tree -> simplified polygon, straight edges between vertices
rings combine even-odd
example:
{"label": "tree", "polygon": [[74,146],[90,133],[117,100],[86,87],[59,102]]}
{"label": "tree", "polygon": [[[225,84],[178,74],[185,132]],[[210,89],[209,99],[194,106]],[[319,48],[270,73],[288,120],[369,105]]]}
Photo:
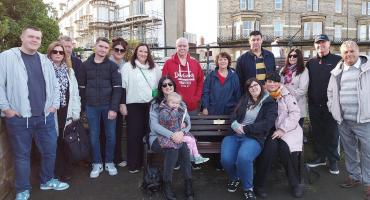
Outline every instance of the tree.
{"label": "tree", "polygon": [[56,20],[48,16],[48,12],[52,9],[41,0],[0,0],[0,51],[13,47],[21,45],[20,36],[22,28],[26,26],[30,25],[38,27],[42,30],[43,36],[42,41],[42,45],[40,51],[45,53],[49,44],[53,41],[57,39],[59,35],[59,28]]}

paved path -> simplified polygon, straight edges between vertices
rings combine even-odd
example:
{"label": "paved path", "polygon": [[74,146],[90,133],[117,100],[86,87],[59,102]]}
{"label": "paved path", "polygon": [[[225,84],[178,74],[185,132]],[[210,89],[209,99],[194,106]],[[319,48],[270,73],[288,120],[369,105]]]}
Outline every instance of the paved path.
{"label": "paved path", "polygon": [[[75,169],[73,179],[70,183],[72,187],[66,191],[41,191],[38,187],[37,180],[33,179],[33,190],[31,196],[31,200],[142,200],[151,199],[155,200],[164,198],[161,194],[156,194],[151,198],[140,190],[142,173],[132,174],[128,173],[127,168],[120,168],[117,176],[110,176],[104,171],[98,179],[91,179],[88,177],[89,169],[80,167]],[[312,185],[306,185],[306,191],[303,200],[361,200],[363,195],[361,186],[353,189],[341,189],[338,185],[345,178],[345,173],[343,163],[340,164],[341,175],[330,175],[327,169],[323,167],[318,168],[321,177]],[[217,171],[211,166],[206,166],[202,169],[193,172],[193,176],[196,199],[201,200],[240,200],[244,198],[241,189],[234,193],[230,193],[226,191],[227,178],[225,173]],[[296,199],[291,196],[287,181],[282,171],[277,170],[269,179],[268,192],[269,196],[265,200],[285,200]],[[178,199],[184,199],[183,190],[183,183],[180,171],[175,172],[175,189]]]}

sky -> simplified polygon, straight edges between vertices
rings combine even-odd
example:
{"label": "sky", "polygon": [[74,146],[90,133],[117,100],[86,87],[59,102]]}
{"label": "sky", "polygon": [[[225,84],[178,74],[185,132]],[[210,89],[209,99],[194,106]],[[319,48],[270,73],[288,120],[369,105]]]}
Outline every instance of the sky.
{"label": "sky", "polygon": [[[199,37],[204,36],[206,45],[208,43],[217,42],[217,0],[186,0],[186,30],[187,32],[196,34],[198,39],[197,40],[199,45]],[[42,0],[46,3],[52,2],[56,6],[58,6],[59,2],[62,2],[62,0]],[[121,0],[117,0],[117,2],[119,1]]]}

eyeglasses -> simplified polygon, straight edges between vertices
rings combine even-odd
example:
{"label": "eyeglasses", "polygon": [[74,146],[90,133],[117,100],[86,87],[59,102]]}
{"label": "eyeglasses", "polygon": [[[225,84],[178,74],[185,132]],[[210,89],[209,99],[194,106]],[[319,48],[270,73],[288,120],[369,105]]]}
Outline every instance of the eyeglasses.
{"label": "eyeglasses", "polygon": [[251,85],[247,88],[250,89],[255,88],[260,85],[258,84],[255,84]]}
{"label": "eyeglasses", "polygon": [[166,86],[172,87],[173,85],[173,83],[163,83],[162,86],[164,88],[168,87]]}
{"label": "eyeglasses", "polygon": [[117,53],[124,53],[125,51],[125,49],[115,48],[114,47],[114,51]]}
{"label": "eyeglasses", "polygon": [[293,58],[297,58],[299,56],[295,54],[292,54],[287,56],[290,58],[293,57]]}
{"label": "eyeglasses", "polygon": [[64,51],[52,50],[52,52],[51,50],[52,54],[56,54],[63,55],[65,54]]}

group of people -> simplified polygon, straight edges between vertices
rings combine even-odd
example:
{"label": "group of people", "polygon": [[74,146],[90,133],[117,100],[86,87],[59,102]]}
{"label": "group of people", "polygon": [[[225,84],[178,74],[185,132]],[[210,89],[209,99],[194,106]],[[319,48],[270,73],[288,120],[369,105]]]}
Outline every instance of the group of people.
{"label": "group of people", "polygon": [[[162,70],[154,61],[149,46],[142,43],[135,48],[132,58],[126,62],[124,57],[128,44],[123,38],[116,38],[111,42],[103,37],[97,38],[94,52],[84,63],[72,55],[72,38],[65,36],[50,44],[46,56],[38,52],[42,38],[41,30],[36,27],[30,26],[24,28],[21,35],[22,45],[0,53],[0,108],[5,120],[14,157],[16,200],[22,200],[30,198],[30,151],[33,138],[41,154],[40,190],[65,190],[70,186],[64,181],[70,179],[72,163],[63,141],[63,131],[72,121],[79,120],[81,113],[86,113],[91,147],[91,178],[97,178],[104,169],[111,176],[118,174],[116,166],[127,166],[130,173],[139,173],[143,164],[143,137],[147,136],[150,148],[163,156],[163,191],[166,199],[177,199],[173,187],[173,169],[179,164],[184,178],[186,199],[194,199],[192,180],[192,162],[197,164],[209,161],[198,152],[195,139],[191,134],[191,115],[231,115],[230,135],[224,138],[221,145],[220,161],[229,178],[227,188],[228,192],[235,192],[241,183],[245,199],[251,200],[267,196],[265,184],[274,161],[279,157],[287,173],[293,196],[302,197],[304,192],[298,166],[300,154],[303,148],[303,120],[309,113],[316,156],[308,165],[312,167],[327,165],[331,174],[339,174],[338,161],[339,134],[344,148],[346,167],[350,177],[340,186],[350,188],[363,183],[366,187],[365,199],[370,199],[370,136],[370,109],[369,105],[370,65],[369,56],[359,56],[359,48],[354,41],[345,41],[341,47],[341,57],[330,53],[330,41],[326,35],[318,35],[313,43],[318,54],[305,64],[302,53],[299,49],[293,48],[288,52],[284,67],[276,71],[274,54],[262,47],[263,37],[259,31],[252,31],[249,38],[250,50],[239,57],[235,71],[231,66],[231,56],[223,51],[215,57],[216,68],[205,77],[199,62],[189,55],[189,45],[186,38],[179,38],[176,42],[176,53],[166,61]],[[122,159],[121,136],[124,117],[127,124],[127,161]],[[105,148],[102,154],[101,142]]]}

